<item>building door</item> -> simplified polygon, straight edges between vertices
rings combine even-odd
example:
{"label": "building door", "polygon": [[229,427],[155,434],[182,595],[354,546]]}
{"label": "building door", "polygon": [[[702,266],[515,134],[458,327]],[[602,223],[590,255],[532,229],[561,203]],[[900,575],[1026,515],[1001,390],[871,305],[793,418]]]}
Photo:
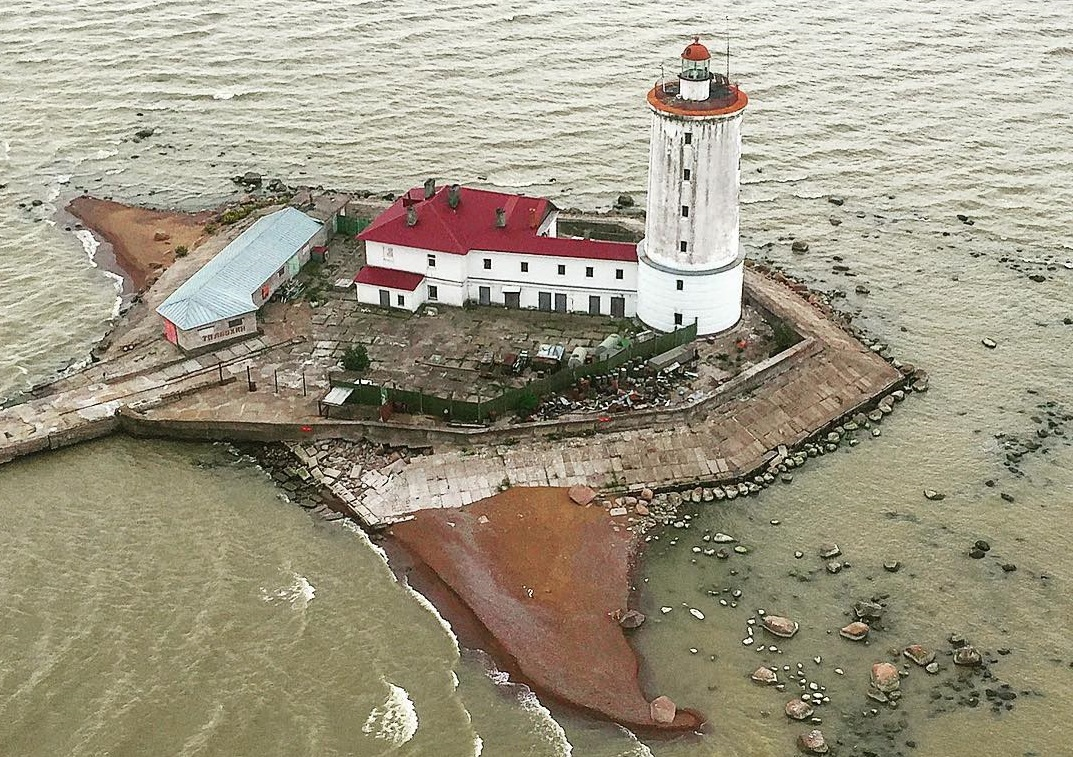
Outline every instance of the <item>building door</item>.
{"label": "building door", "polygon": [[567,312],[567,295],[560,293],[555,293],[555,310],[558,312]]}
{"label": "building door", "polygon": [[287,261],[287,270],[288,278],[294,278],[299,273],[301,266],[301,262],[297,254]]}
{"label": "building door", "polygon": [[542,311],[551,311],[551,293],[547,292],[538,292],[538,309]]}
{"label": "building door", "polygon": [[621,318],[625,317],[625,299],[622,297],[616,297],[612,296],[610,302],[611,317]]}
{"label": "building door", "polygon": [[601,311],[601,297],[596,295],[589,295],[589,315],[600,315]]}
{"label": "building door", "polygon": [[380,306],[387,308],[391,306],[391,300],[389,291],[385,289],[379,289],[379,302]]}
{"label": "building door", "polygon": [[520,307],[520,292],[504,292],[505,307],[519,309]]}
{"label": "building door", "polygon": [[490,287],[484,286],[480,286],[478,292],[478,304],[481,305],[486,306],[491,304]]}

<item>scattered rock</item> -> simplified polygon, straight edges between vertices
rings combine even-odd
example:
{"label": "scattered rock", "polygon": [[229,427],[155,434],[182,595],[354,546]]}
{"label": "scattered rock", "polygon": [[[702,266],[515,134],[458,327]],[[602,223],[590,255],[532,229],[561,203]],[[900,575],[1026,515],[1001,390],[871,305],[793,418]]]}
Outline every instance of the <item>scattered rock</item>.
{"label": "scattered rock", "polygon": [[899,571],[901,566],[900,562],[896,560],[892,561],[888,561],[883,564],[884,569],[888,572],[895,573]]}
{"label": "scattered rock", "polygon": [[704,620],[704,616],[705,617],[701,611],[695,608],[690,608],[689,611],[692,616],[700,620]]}
{"label": "scattered rock", "polygon": [[571,487],[568,492],[570,499],[577,504],[582,506],[590,504],[596,497],[596,492],[588,486],[576,485]]}
{"label": "scattered rock", "polygon": [[628,509],[625,507],[618,507],[609,509],[609,514],[613,517],[618,517],[626,515],[628,513]]}
{"label": "scattered rock", "polygon": [[900,689],[900,677],[897,668],[892,664],[888,662],[879,662],[872,665],[870,679],[873,686],[879,691],[886,694]]}
{"label": "scattered rock", "polygon": [[914,644],[907,647],[903,650],[903,655],[908,659],[922,667],[926,666],[934,661],[935,657],[935,653],[918,644]]}
{"label": "scattered rock", "polygon": [[1013,572],[1017,570],[1017,566],[1015,564],[1007,562],[1002,564],[1001,567],[1003,571],[1008,573]]}
{"label": "scattered rock", "polygon": [[868,635],[870,628],[866,623],[860,621],[856,621],[847,625],[840,629],[839,635],[853,641],[859,641],[865,639]]}
{"label": "scattered rock", "polygon": [[671,699],[665,696],[659,696],[650,703],[650,712],[652,720],[657,723],[665,724],[669,724],[674,721],[676,714],[676,705]]}
{"label": "scattered rock", "polygon": [[820,558],[826,559],[830,559],[841,555],[841,551],[837,544],[831,543],[825,543],[820,546],[819,551]]}
{"label": "scattered rock", "polygon": [[945,494],[929,489],[924,489],[923,493],[927,500],[935,501],[939,501],[945,499]]}
{"label": "scattered rock", "polygon": [[828,202],[834,205],[839,206],[843,206],[845,201],[844,198],[840,196],[835,196],[833,195],[828,197]]}
{"label": "scattered rock", "polygon": [[639,611],[630,609],[620,613],[618,619],[618,623],[622,628],[633,629],[640,627],[646,621],[646,616]]}
{"label": "scattered rock", "polygon": [[805,720],[813,715],[814,710],[811,704],[802,700],[801,698],[795,698],[787,702],[784,709],[787,716],[795,720]]}
{"label": "scattered rock", "polygon": [[836,574],[840,572],[843,567],[843,563],[835,560],[826,562],[826,569],[828,573],[832,574]]}
{"label": "scattered rock", "polygon": [[854,612],[858,619],[867,621],[872,620],[880,620],[884,613],[885,608],[877,602],[871,601],[862,601],[854,603]]}
{"label": "scattered rock", "polygon": [[977,540],[974,544],[974,548],[986,552],[990,551],[991,548],[989,543],[984,540]]}
{"label": "scattered rock", "polygon": [[993,340],[989,338],[984,338],[981,342],[986,348],[990,349],[994,349],[997,347],[997,343]]}
{"label": "scattered rock", "polygon": [[808,243],[802,240],[795,240],[792,244],[791,248],[792,252],[797,253],[804,253],[808,251],[809,247]]}
{"label": "scattered rock", "polygon": [[639,498],[646,502],[650,502],[654,498],[654,494],[653,490],[649,488],[644,488],[640,493]]}
{"label": "scattered rock", "polygon": [[799,628],[799,624],[796,622],[784,617],[771,615],[765,615],[762,621],[762,625],[769,633],[782,638],[790,638],[794,636]]}
{"label": "scattered rock", "polygon": [[149,127],[151,128],[146,128],[140,129],[136,131],[133,138],[136,143],[142,140],[153,136],[155,132],[155,128]]}
{"label": "scattered rock", "polygon": [[778,679],[776,671],[764,666],[760,667],[750,675],[751,680],[762,685],[774,685],[778,683]]}
{"label": "scattered rock", "polygon": [[638,503],[635,507],[636,514],[642,516],[646,516],[650,514],[649,507],[642,503]]}
{"label": "scattered rock", "polygon": [[799,749],[808,754],[823,755],[829,753],[829,748],[821,731],[817,729],[815,729],[799,736],[797,741]]}
{"label": "scattered rock", "polygon": [[624,193],[619,195],[616,202],[616,206],[620,208],[629,208],[635,206],[635,200],[631,195]]}
{"label": "scattered rock", "polygon": [[953,663],[960,666],[973,667],[978,666],[982,664],[982,657],[979,651],[973,646],[966,645],[955,650],[953,654]]}
{"label": "scattered rock", "polygon": [[934,675],[938,673],[940,669],[939,663],[935,662],[931,662],[924,666],[927,673]]}

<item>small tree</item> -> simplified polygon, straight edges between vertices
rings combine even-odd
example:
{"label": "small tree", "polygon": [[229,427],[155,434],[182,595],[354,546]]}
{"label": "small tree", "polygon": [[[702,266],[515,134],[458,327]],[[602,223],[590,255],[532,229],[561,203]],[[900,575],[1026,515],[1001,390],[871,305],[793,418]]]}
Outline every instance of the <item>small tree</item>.
{"label": "small tree", "polygon": [[342,361],[344,367],[347,371],[360,372],[366,371],[369,367],[371,362],[365,345],[359,343],[352,346],[343,354]]}
{"label": "small tree", "polygon": [[525,417],[531,414],[540,404],[540,399],[531,389],[527,388],[520,394],[517,401],[516,408],[517,412],[520,417]]}

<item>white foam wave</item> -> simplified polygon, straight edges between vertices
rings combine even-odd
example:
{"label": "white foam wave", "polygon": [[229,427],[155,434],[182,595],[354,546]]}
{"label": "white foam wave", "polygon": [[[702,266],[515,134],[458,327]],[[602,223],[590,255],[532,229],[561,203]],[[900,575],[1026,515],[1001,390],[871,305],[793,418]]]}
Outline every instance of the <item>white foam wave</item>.
{"label": "white foam wave", "polygon": [[516,700],[524,711],[530,716],[534,726],[533,733],[554,748],[554,753],[560,757],[570,757],[573,752],[573,747],[561,725],[555,720],[548,709],[542,705],[535,693],[523,684],[511,682],[508,674],[495,667],[490,657],[482,654],[485,664],[486,674],[495,685],[511,689],[515,694]]}
{"label": "white foam wave", "polygon": [[483,750],[483,741],[479,735],[474,734],[474,739],[473,746],[474,748],[473,757],[481,757]]}
{"label": "white foam wave", "polygon": [[307,579],[296,572],[292,572],[293,582],[290,586],[278,588],[271,591],[261,586],[261,596],[263,601],[271,603],[284,602],[288,603],[300,610],[304,610],[315,597],[316,589]]}
{"label": "white foam wave", "polygon": [[[425,597],[403,581],[402,584],[418,603],[437,619],[444,631],[451,639],[457,652],[459,648],[458,640],[450,625],[442,616],[432,603]],[[380,547],[371,541],[366,533],[358,525],[347,519],[338,521],[346,528],[355,534],[374,552],[379,556],[388,570],[389,575],[396,580],[394,574],[391,570],[386,552]]]}
{"label": "white foam wave", "polygon": [[634,733],[625,727],[618,725],[618,729],[626,736],[629,741],[629,751],[621,752],[619,757],[654,757],[653,753],[647,745],[640,741]]}
{"label": "white foam wave", "polygon": [[419,723],[417,711],[411,699],[405,689],[389,682],[384,681],[390,691],[385,702],[372,710],[362,728],[363,733],[371,734],[376,738],[390,742],[396,748],[412,739],[418,728]]}
{"label": "white foam wave", "polygon": [[91,157],[93,160],[103,160],[118,155],[118,150],[112,149],[102,149],[98,149]]}
{"label": "white foam wave", "polygon": [[4,140],[0,145],[2,148],[2,156],[0,156],[4,161],[8,161],[10,156],[11,146],[10,140]]}
{"label": "white foam wave", "polygon": [[[78,238],[91,265],[95,268],[99,268],[96,258],[96,254],[101,244],[89,230],[81,229],[74,232],[75,236]],[[124,280],[122,276],[102,269],[102,273],[111,280],[117,295],[113,303],[110,318],[114,319],[118,316],[122,305],[122,294]]]}

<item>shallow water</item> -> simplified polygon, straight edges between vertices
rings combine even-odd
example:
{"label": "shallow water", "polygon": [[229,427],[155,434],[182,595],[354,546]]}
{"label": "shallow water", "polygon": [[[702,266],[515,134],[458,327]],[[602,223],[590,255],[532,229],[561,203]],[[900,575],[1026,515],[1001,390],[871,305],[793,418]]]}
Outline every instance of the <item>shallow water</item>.
{"label": "shallow water", "polygon": [[[999,432],[1031,438],[1038,403],[1071,407],[1070,275],[1061,265],[1038,284],[1010,267],[1020,259],[1073,258],[1073,129],[1066,115],[1073,93],[1072,15],[1065,3],[862,3],[841,7],[745,2],[696,14],[652,2],[497,3],[488,1],[315,3],[225,0],[198,10],[177,1],[92,0],[4,6],[0,32],[0,395],[15,393],[84,355],[106,329],[116,291],[54,211],[81,188],[120,199],[198,209],[229,195],[229,176],[253,169],[292,181],[396,191],[429,175],[547,194],[563,207],[605,208],[620,191],[644,194],[648,130],[643,91],[695,30],[721,32],[732,14],[733,73],[752,97],[744,127],[742,230],[751,253],[787,263],[818,287],[846,291],[845,305],[902,358],[929,368],[933,390],[901,406],[877,438],[813,464],[787,485],[751,501],[705,509],[673,548],[665,535],[644,565],[647,608],[677,607],[638,635],[659,691],[714,715],[711,735],[648,745],[655,755],[787,754],[799,727],[784,722],[783,697],[744,678],[765,656],[740,645],[748,611],[762,607],[798,616],[803,628],[780,659],[814,668],[832,693],[822,728],[848,745],[904,715],[900,744],[913,739],[920,754],[975,755],[984,737],[993,754],[1073,754],[1058,724],[1072,708],[1064,619],[1073,614],[1068,585],[1073,567],[1063,536],[1073,498],[1071,449],[1054,436],[1013,475],[1004,468]],[[115,439],[0,469],[0,584],[6,604],[0,682],[0,752],[7,754],[472,754],[591,755],[645,754],[646,747],[616,728],[558,713],[555,721],[532,698],[493,683],[478,656],[462,654],[436,618],[395,581],[362,536],[316,523],[280,499],[262,475],[217,449]],[[1012,649],[992,670],[1018,690],[1036,690],[999,717],[983,706],[936,714],[928,698],[936,682],[914,672],[899,710],[862,725],[840,717],[863,710],[867,665],[912,640],[938,647],[952,630],[989,649]],[[890,592],[889,629],[864,648],[832,636],[854,598]],[[754,548],[745,558],[691,564],[693,541],[705,527],[733,533]],[[788,574],[821,568],[814,548],[837,540],[852,568],[802,581]],[[742,607],[723,610],[703,589],[741,587]],[[972,562],[964,553],[980,537],[999,556]],[[790,235],[808,239],[811,253],[790,255]],[[159,128],[149,141],[129,141],[143,125]],[[832,274],[835,254],[858,276]],[[940,503],[922,499],[924,486],[947,493]],[[703,623],[685,613],[682,602],[705,609]],[[905,563],[897,575],[881,571],[888,558]]]}

